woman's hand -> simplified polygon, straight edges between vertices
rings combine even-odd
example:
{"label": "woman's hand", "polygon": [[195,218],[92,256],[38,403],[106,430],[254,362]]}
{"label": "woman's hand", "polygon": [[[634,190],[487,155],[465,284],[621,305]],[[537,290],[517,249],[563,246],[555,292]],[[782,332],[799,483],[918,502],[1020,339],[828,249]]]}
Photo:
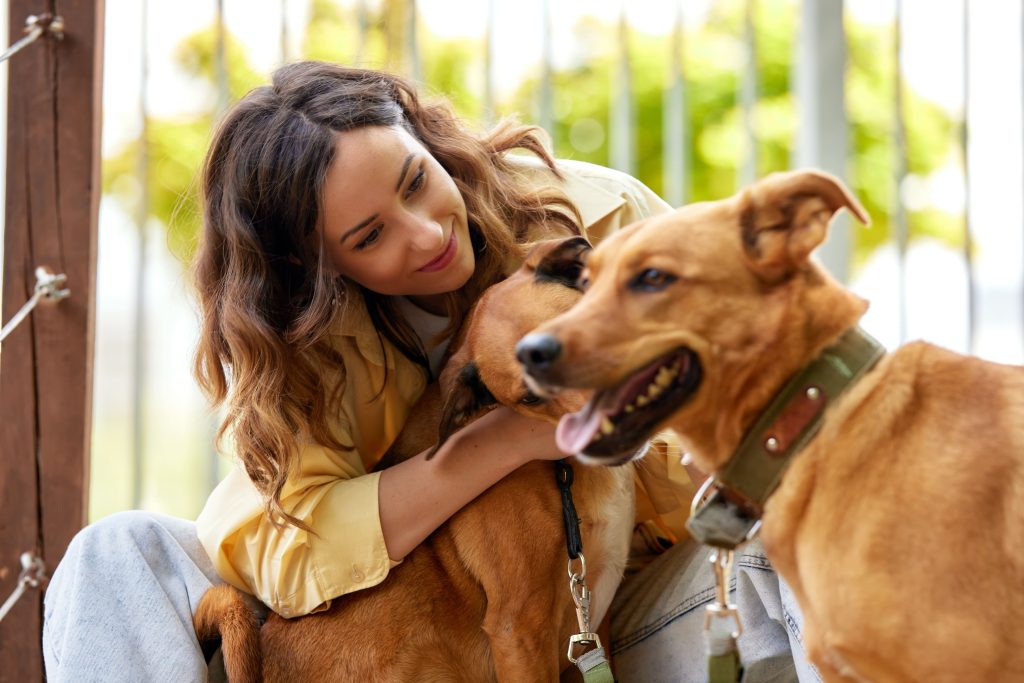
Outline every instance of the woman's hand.
{"label": "woman's hand", "polygon": [[520,465],[533,460],[552,460],[567,457],[555,447],[555,425],[541,420],[524,416],[507,407],[500,406],[464,427],[453,435],[452,439],[462,442],[467,445],[487,441],[504,449],[507,455]]}

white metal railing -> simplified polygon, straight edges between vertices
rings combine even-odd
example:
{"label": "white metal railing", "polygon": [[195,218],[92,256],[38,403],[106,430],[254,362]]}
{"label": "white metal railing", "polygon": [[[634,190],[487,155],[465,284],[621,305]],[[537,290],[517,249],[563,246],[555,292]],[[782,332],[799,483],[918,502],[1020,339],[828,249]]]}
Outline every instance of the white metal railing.
{"label": "white metal railing", "polygon": [[[847,41],[843,0],[795,0],[799,6],[799,31],[796,37],[792,86],[799,118],[793,148],[792,166],[816,166],[848,178],[849,140],[846,94]],[[674,0],[672,24],[665,57],[662,132],[663,197],[675,206],[692,198],[693,172],[688,163],[694,141],[688,139],[688,80],[683,57],[687,49],[683,0]],[[637,169],[636,118],[629,18],[623,3],[618,19],[610,86],[613,90],[607,123],[609,165],[634,174]],[[893,202],[890,212],[898,261],[898,277],[891,295],[898,300],[899,339],[906,339],[910,331],[908,321],[907,253],[909,248],[908,217],[898,191],[907,177],[907,88],[902,69],[896,68],[891,104],[895,163]],[[742,25],[744,52],[737,93],[744,151],[737,167],[737,183],[750,182],[758,172],[756,113],[761,85],[758,76],[758,12],[764,11],[759,0],[745,0]],[[535,107],[537,122],[554,135],[558,112],[553,82],[555,34],[551,0],[537,0],[540,8],[540,68]],[[481,87],[483,118],[492,122],[496,116],[495,56],[496,0],[487,0]],[[965,350],[973,350],[978,331],[978,290],[968,198],[963,231],[968,342]],[[819,255],[830,271],[842,280],[850,280],[851,228],[845,219],[838,223]],[[421,80],[423,72],[418,36],[419,6],[415,0],[408,0],[407,25],[402,29],[408,75]],[[216,71],[220,102],[227,103],[229,67],[225,57],[223,0],[214,0],[218,9]],[[369,51],[370,15],[366,0],[353,0],[358,31],[355,60],[362,65]],[[897,0],[891,56],[898,66],[905,58],[901,36],[904,25],[903,0]],[[967,165],[968,127],[966,108],[957,143],[963,159],[966,186],[965,196],[970,198],[973,169]],[[281,0],[281,60],[294,58],[289,52],[291,37],[285,9],[290,0]],[[971,17],[963,0],[964,64],[968,64],[967,38]],[[136,451],[141,453],[146,446],[140,417],[136,421]],[[138,360],[135,371],[138,387],[144,386],[143,362]],[[134,485],[134,500],[141,500],[142,474]],[[969,70],[965,65],[962,88],[966,102]],[[145,408],[140,387],[136,411],[140,416]],[[216,458],[209,471],[211,486],[217,477]],[[140,335],[144,326],[144,299],[140,299]],[[1024,292],[1019,307],[1024,322]],[[147,76],[143,63],[143,91]],[[138,460],[138,472],[142,472],[144,462]],[[1019,264],[1024,271],[1024,251]],[[145,101],[139,104],[145,116]],[[1024,20],[1019,30],[1024,37]],[[1024,148],[1013,153],[1024,155]]]}

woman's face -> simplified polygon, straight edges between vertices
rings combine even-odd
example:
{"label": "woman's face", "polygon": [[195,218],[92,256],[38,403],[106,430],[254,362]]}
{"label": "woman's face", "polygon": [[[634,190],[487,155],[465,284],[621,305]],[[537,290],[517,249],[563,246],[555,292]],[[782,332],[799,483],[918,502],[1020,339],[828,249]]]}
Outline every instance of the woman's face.
{"label": "woman's face", "polygon": [[335,156],[325,179],[322,231],[328,259],[339,273],[375,292],[386,295],[406,295],[427,308],[436,308],[441,295],[462,287],[474,272],[475,260],[470,241],[465,203],[452,178],[421,143],[401,127],[370,126],[337,134]]}

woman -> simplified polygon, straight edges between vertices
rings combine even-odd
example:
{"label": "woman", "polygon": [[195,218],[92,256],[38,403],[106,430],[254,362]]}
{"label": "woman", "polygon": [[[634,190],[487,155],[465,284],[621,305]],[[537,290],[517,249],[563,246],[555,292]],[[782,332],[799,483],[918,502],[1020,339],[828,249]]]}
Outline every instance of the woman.
{"label": "woman", "polygon": [[[670,207],[632,177],[584,164],[554,163],[534,129],[504,122],[482,137],[467,133],[445,105],[422,102],[408,83],[386,74],[306,61],[278,69],[271,84],[252,91],[225,117],[212,143],[203,172],[204,228],[194,270],[203,320],[195,374],[214,405],[226,407],[221,436],[228,436],[238,465],[212,494],[196,524],[140,513],[117,514],[83,531],[72,544],[47,593],[44,647],[50,679],[203,680],[206,664],[192,633],[190,615],[205,589],[221,578],[251,593],[286,617],[317,612],[341,595],[379,584],[397,563],[458,509],[524,462],[520,454],[559,459],[551,427],[499,408],[461,431],[428,462],[423,454],[381,472],[372,472],[437,368],[448,337],[479,293],[514,267],[531,240],[581,232],[595,241],[614,229]],[[664,448],[649,458],[638,480],[642,503],[637,548],[660,551],[679,535],[692,487],[679,464]],[[701,670],[702,647],[695,643],[684,646]],[[513,148],[532,153],[532,158],[509,156]]]}

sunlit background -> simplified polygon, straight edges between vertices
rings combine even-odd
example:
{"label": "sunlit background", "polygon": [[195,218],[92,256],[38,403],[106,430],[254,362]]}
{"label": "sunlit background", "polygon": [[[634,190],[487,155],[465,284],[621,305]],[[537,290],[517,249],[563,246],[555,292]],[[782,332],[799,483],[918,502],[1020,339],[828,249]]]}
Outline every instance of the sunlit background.
{"label": "sunlit background", "polygon": [[[189,373],[197,326],[185,268],[198,228],[193,192],[196,172],[218,113],[284,62],[307,57],[398,70],[420,81],[428,92],[449,95],[462,116],[478,126],[513,112],[550,130],[555,155],[609,165],[631,172],[673,204],[724,197],[753,177],[795,166],[802,123],[797,84],[802,41],[801,0],[479,0],[223,0],[107,0],[103,143],[104,194],[100,214],[90,519],[135,506],[193,518],[229,462],[212,451],[215,423]],[[1024,361],[1024,221],[1022,217],[1022,18],[1019,0],[977,0],[933,0],[848,0],[845,7],[846,65],[832,76],[845,95],[846,121],[833,121],[839,153],[846,137],[845,177],[874,219],[870,229],[848,223],[841,252],[829,254],[825,263],[873,303],[864,326],[890,347],[918,337],[1005,363]]]}

